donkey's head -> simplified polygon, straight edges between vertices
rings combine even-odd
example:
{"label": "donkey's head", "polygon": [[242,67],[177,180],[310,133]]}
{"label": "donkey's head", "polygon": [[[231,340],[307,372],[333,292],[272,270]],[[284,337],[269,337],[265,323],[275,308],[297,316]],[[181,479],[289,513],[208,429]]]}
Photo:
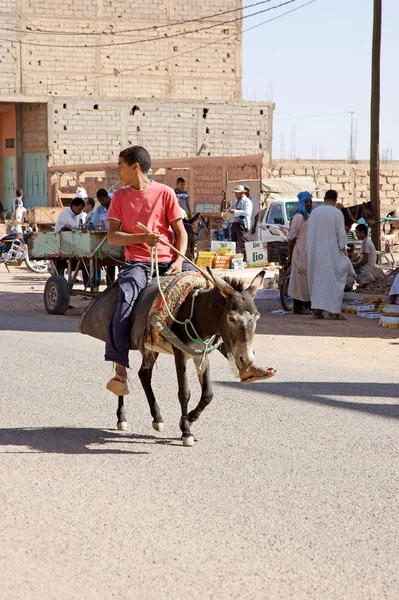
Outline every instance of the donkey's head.
{"label": "donkey's head", "polygon": [[256,327],[256,323],[260,315],[256,307],[254,300],[257,290],[261,287],[265,276],[265,271],[261,271],[252,281],[250,285],[246,287],[243,281],[238,279],[221,278],[208,270],[216,286],[225,300],[225,308],[220,321],[220,331],[223,340],[230,350],[234,358],[237,367],[240,371],[248,369],[254,362],[253,340]]}

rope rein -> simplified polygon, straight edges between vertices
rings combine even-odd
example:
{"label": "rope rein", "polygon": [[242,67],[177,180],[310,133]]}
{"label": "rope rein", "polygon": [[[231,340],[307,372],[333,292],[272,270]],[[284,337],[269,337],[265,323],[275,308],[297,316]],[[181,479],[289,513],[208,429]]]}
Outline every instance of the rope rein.
{"label": "rope rein", "polygon": [[158,259],[158,249],[156,244],[151,250],[151,264],[150,273],[148,278],[148,282],[152,281],[155,272],[159,292],[166,309],[169,317],[177,324],[184,326],[187,335],[192,342],[200,344],[204,346],[203,355],[201,366],[207,354],[218,348],[222,342],[222,339],[214,343],[217,336],[215,335],[203,340],[199,335],[192,321],[193,313],[194,315],[195,300],[199,293],[199,289],[194,290],[192,297],[190,316],[183,321],[178,320],[172,313],[168,305],[162,289],[159,270]]}

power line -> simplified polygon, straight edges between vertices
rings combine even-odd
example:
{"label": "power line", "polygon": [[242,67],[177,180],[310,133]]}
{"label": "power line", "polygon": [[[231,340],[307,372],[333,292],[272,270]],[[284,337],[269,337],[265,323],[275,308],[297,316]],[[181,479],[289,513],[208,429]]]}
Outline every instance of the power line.
{"label": "power line", "polygon": [[[80,83],[85,83],[88,81],[100,79],[105,77],[116,76],[114,71],[111,73],[103,73],[82,79],[68,80],[64,80],[61,82],[53,84],[47,84],[47,88],[52,87],[52,88],[60,86],[64,87],[69,84]],[[285,12],[272,18],[250,27],[242,31],[241,33],[245,33],[253,30],[266,24],[274,21],[287,15],[297,11],[317,1],[318,0],[310,0],[302,5]],[[187,54],[201,50],[212,45],[220,43],[232,37],[236,37],[236,33],[234,33],[212,41],[200,46],[177,54],[173,57],[174,59]],[[133,72],[149,66],[157,65],[157,64],[168,61],[169,57],[164,58],[135,67],[118,71],[117,75],[123,75],[124,73]],[[42,89],[42,86],[37,86],[39,85],[28,87],[28,89]]]}
{"label": "power line", "polygon": [[243,7],[227,10],[197,18],[178,21],[161,25],[155,25],[139,28],[116,31],[88,32],[76,32],[72,34],[70,32],[45,30],[32,30],[28,29],[24,30],[19,30],[0,27],[0,30],[8,31],[16,33],[28,34],[61,35],[85,36],[108,35],[117,35],[126,33],[130,33],[162,29],[166,27],[172,27],[178,25],[182,25],[197,22],[205,21],[205,20],[248,9],[271,2],[276,0],[262,0],[241,8]]}
{"label": "power line", "polygon": [[323,114],[315,115],[304,116],[294,117],[283,117],[277,118],[274,120],[300,120],[304,119],[323,118],[335,116],[347,115],[349,113],[345,112],[340,112],[338,113]]}
{"label": "power line", "polygon": [[[213,23],[204,27],[186,32],[181,32],[170,35],[166,34],[162,37],[158,36],[144,39],[126,41],[124,42],[113,42],[101,44],[83,44],[81,48],[98,48],[113,47],[139,44],[154,41],[160,42],[159,41],[177,38],[197,33],[226,25],[235,23],[249,18],[261,14],[280,8],[298,1],[299,0],[287,0],[284,2],[279,4],[279,5],[267,8],[248,15],[244,15],[222,22]],[[18,40],[18,42],[24,45],[37,47],[58,48],[76,48],[76,44],[72,45],[39,43],[22,40]],[[9,41],[8,39],[0,38],[3,41]]]}

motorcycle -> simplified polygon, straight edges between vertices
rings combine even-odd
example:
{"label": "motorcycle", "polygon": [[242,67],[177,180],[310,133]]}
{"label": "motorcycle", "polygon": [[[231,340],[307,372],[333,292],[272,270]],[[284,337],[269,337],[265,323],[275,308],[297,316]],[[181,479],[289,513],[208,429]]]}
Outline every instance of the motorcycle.
{"label": "motorcycle", "polygon": [[32,229],[28,228],[27,232],[21,233],[13,232],[0,239],[0,264],[4,263],[9,272],[8,265],[19,266],[24,262],[30,270],[36,273],[47,273],[49,268],[49,261],[43,260],[33,260],[29,258],[27,240]]}

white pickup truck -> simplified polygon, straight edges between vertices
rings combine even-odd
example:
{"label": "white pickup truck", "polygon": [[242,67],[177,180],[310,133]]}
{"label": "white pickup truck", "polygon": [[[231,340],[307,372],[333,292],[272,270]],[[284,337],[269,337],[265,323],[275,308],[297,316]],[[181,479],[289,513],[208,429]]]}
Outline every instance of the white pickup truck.
{"label": "white pickup truck", "polygon": [[[287,234],[290,226],[290,222],[297,208],[299,203],[296,198],[283,198],[275,200],[276,199],[271,200],[267,208],[261,211],[258,226],[258,239],[261,241],[269,241],[270,228],[281,230],[284,235]],[[319,199],[313,199],[313,203],[318,206],[324,203]]]}

